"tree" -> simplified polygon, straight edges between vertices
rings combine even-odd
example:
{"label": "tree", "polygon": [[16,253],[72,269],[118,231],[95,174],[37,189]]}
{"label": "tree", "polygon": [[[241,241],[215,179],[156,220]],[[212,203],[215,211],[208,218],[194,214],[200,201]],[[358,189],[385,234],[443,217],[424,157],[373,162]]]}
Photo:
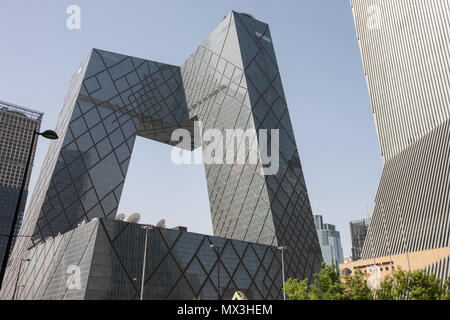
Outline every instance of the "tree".
{"label": "tree", "polygon": [[292,300],[340,300],[345,299],[343,292],[343,287],[338,273],[334,271],[334,266],[328,266],[324,263],[322,263],[322,270],[318,273],[314,274],[314,279],[312,283],[308,285],[309,279],[305,279],[301,281],[297,279],[288,279],[285,285],[285,289],[289,299]]}
{"label": "tree", "polygon": [[354,274],[344,275],[343,284],[343,291],[346,298],[352,300],[373,300],[373,295],[371,290],[367,284],[367,276],[360,270],[356,270]]}
{"label": "tree", "polygon": [[314,280],[310,287],[310,296],[312,300],[341,300],[345,299],[345,295],[343,293],[343,286],[340,277],[339,273],[335,272],[335,265],[328,266],[324,263],[322,263],[322,268],[320,272],[314,275]]}
{"label": "tree", "polygon": [[378,300],[394,300],[394,294],[393,296],[394,286],[394,281],[392,277],[386,275],[385,279],[382,280],[380,284],[380,288],[376,289],[375,292],[375,298]]}
{"label": "tree", "polygon": [[423,270],[408,271],[408,272],[399,269],[394,272],[393,277],[386,277],[380,284],[380,288],[376,290],[376,298],[382,300],[437,300],[443,298],[444,287],[441,285],[440,280],[433,275],[427,275],[425,271]]}
{"label": "tree", "polygon": [[378,289],[372,290],[367,286],[367,275],[360,270],[358,270],[353,274],[341,276],[334,270],[334,266],[327,266],[324,263],[320,272],[315,274],[311,283],[307,278],[301,281],[297,279],[289,279],[285,284],[286,293],[290,300],[370,300],[374,299],[381,300],[450,300],[450,280],[445,281],[443,285],[434,275],[427,275],[425,271],[419,270],[408,272],[399,269],[394,272],[392,276],[388,276],[382,280]]}
{"label": "tree", "polygon": [[301,281],[297,279],[291,279],[291,278],[286,281],[285,286],[285,290],[289,300],[310,300],[309,288],[308,284],[308,280],[307,278]]}
{"label": "tree", "polygon": [[448,280],[446,280],[443,285],[442,287],[442,291],[441,298],[443,300],[450,300],[450,281]]}

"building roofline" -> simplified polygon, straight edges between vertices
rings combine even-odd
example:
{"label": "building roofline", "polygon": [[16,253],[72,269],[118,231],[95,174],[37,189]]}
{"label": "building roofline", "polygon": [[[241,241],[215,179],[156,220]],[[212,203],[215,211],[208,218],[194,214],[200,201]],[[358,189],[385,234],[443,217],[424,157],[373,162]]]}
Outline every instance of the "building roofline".
{"label": "building roofline", "polygon": [[0,108],[5,108],[12,111],[17,111],[24,114],[26,116],[36,120],[41,120],[44,114],[44,113],[20,106],[7,102],[0,100]]}
{"label": "building roofline", "polygon": [[363,222],[368,223],[369,221],[369,219],[365,218],[360,219],[351,221],[350,220],[350,224],[362,223]]}

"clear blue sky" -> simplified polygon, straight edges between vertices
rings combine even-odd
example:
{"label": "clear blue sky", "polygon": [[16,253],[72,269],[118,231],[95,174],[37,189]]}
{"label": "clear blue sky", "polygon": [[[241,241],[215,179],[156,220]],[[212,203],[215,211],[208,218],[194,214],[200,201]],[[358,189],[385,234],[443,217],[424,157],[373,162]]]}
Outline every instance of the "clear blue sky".
{"label": "clear blue sky", "polygon": [[[126,1],[110,0],[71,1],[53,0],[0,0],[0,99],[45,112],[42,129],[54,128],[72,75],[93,47],[177,65],[182,63],[231,10],[250,12],[258,19],[270,25],[272,35],[311,202],[324,217],[325,221],[336,225],[341,234],[345,255],[349,255],[351,246],[348,221],[366,217],[365,204],[373,202],[381,171],[381,158],[350,7],[349,0],[306,0],[274,1],[253,0],[225,1],[203,0]],[[154,223],[161,218],[166,218],[168,226],[183,225],[196,232],[212,233],[204,170],[202,165],[176,166],[170,162],[170,147],[139,138],[136,143],[119,210],[127,213],[138,212],[143,214],[143,222]],[[66,29],[66,9],[71,3],[81,7],[81,30]],[[32,179],[34,186],[48,146],[47,142],[40,139]]]}

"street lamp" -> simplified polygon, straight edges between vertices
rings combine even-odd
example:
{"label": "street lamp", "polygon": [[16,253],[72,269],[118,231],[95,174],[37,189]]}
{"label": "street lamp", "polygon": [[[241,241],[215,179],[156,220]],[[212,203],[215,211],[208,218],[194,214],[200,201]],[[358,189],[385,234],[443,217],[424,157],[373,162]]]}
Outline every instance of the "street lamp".
{"label": "street lamp", "polygon": [[282,272],[283,290],[283,299],[286,300],[285,283],[284,265],[284,251],[287,250],[288,247],[286,246],[281,246],[277,249],[281,251],[282,263]]}
{"label": "street lamp", "polygon": [[58,139],[57,133],[51,130],[47,130],[42,133],[35,130],[34,129],[33,133],[29,151],[27,160],[23,176],[21,187],[19,194],[13,219],[6,247],[5,248],[5,256],[4,256],[0,273],[0,290],[3,284],[3,281],[11,248],[15,232],[17,220],[19,213],[21,205],[23,195],[27,179],[29,167],[30,163],[35,140],[37,135],[40,135],[47,139],[54,140]]}
{"label": "street lamp", "polygon": [[144,293],[145,275],[146,263],[147,253],[148,235],[148,231],[153,230],[153,226],[147,225],[141,227],[144,229],[146,233],[145,236],[144,256],[143,261],[143,267],[142,274],[141,285],[140,300],[143,300]]}
{"label": "street lamp", "polygon": [[19,269],[17,277],[12,300],[15,300],[16,293],[18,286],[18,282],[19,280],[22,267],[22,263],[25,262],[29,262],[32,260],[28,259],[21,259],[20,266],[19,264]]}
{"label": "street lamp", "polygon": [[220,255],[219,253],[220,247],[217,246],[213,244],[211,244],[210,247],[211,248],[215,251],[217,256],[218,272],[218,300],[222,300],[220,285]]}

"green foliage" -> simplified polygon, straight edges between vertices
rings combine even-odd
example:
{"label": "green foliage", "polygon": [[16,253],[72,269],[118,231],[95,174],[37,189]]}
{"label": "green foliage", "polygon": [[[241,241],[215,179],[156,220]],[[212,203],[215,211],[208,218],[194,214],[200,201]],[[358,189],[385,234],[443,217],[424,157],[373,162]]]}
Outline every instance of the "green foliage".
{"label": "green foliage", "polygon": [[434,275],[427,275],[425,271],[419,270],[408,272],[399,269],[394,272],[393,276],[388,276],[382,280],[378,289],[371,290],[367,285],[367,275],[360,270],[358,270],[353,274],[341,276],[334,270],[334,266],[327,266],[324,263],[320,272],[315,275],[311,284],[307,278],[301,281],[297,279],[289,279],[285,284],[286,294],[290,300],[370,300],[374,299],[381,300],[450,300],[450,281],[447,280],[443,285]]}
{"label": "green foliage", "polygon": [[297,279],[288,279],[285,284],[285,290],[289,300],[309,300],[309,292],[308,279],[303,279],[305,280],[300,281]]}
{"label": "green foliage", "polygon": [[341,281],[340,276],[335,270],[335,266],[328,266],[324,263],[322,263],[322,268],[319,273],[314,275],[314,280],[310,287],[310,300],[341,300],[345,299],[343,292],[343,286]]}
{"label": "green foliage", "polygon": [[289,299],[292,300],[340,300],[345,299],[343,292],[343,286],[339,274],[334,271],[334,266],[326,266],[323,262],[321,271],[314,275],[314,280],[312,284],[308,284],[309,279],[305,279],[302,281],[298,281],[298,279],[288,279],[285,285],[285,289]]}
{"label": "green foliage", "polygon": [[377,299],[384,300],[437,300],[442,298],[444,294],[444,286],[441,286],[440,281],[433,275],[427,275],[425,271],[421,270],[417,270],[409,272],[400,269],[395,271],[393,277],[387,277],[381,282],[380,287],[376,292]]}
{"label": "green foliage", "polygon": [[444,300],[450,300],[450,281],[448,280],[446,280],[442,288],[442,292],[441,299]]}
{"label": "green foliage", "polygon": [[357,270],[353,275],[344,275],[344,279],[343,283],[344,287],[344,294],[347,299],[354,300],[370,300],[374,297],[371,290],[367,284],[367,277],[361,270]]}
{"label": "green foliage", "polygon": [[380,284],[380,288],[376,289],[375,292],[375,296],[377,300],[394,300],[394,286],[395,286],[393,278],[390,276],[386,276],[384,280],[382,280]]}

